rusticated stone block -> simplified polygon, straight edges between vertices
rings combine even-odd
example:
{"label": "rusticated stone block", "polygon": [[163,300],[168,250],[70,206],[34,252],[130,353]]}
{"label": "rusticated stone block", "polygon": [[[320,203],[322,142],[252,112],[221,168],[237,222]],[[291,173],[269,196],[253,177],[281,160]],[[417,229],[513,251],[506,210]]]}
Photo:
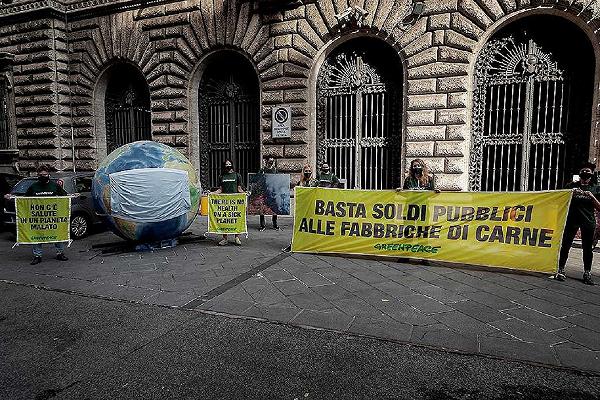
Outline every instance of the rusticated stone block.
{"label": "rusticated stone block", "polygon": [[477,24],[481,30],[486,29],[490,26],[493,22],[489,17],[486,12],[482,9],[478,3],[473,0],[460,0],[458,6],[459,11],[464,15],[471,20],[473,25]]}
{"label": "rusticated stone block", "polygon": [[458,13],[453,13],[451,19],[451,27],[456,31],[471,39],[476,40],[480,37],[483,32],[483,29],[470,20],[464,16]]}
{"label": "rusticated stone block", "polygon": [[428,15],[446,13],[452,12],[457,10],[458,6],[458,0],[425,0],[425,8],[424,15]]}
{"label": "rusticated stone block", "polygon": [[439,77],[468,75],[468,65],[462,64],[439,62],[438,62],[408,69],[408,77],[411,79],[417,79]]}
{"label": "rusticated stone block", "polygon": [[469,63],[473,54],[469,52],[445,46],[441,46],[439,49],[439,60],[442,61],[464,63]]}
{"label": "rusticated stone block", "polygon": [[460,92],[467,91],[469,83],[469,78],[465,76],[461,76],[457,77],[442,77],[437,80],[437,92]]}
{"label": "rusticated stone block", "polygon": [[296,33],[297,31],[298,22],[296,20],[290,21],[278,22],[271,25],[271,34],[274,36],[288,34]]}
{"label": "rusticated stone block", "polygon": [[445,33],[444,45],[445,44],[448,46],[472,52],[477,46],[477,41],[467,37],[462,34],[452,30],[447,30]]}
{"label": "rusticated stone block", "polygon": [[407,114],[407,125],[414,125],[418,126],[423,125],[435,125],[435,110],[424,110],[422,111],[407,111],[406,116]]}
{"label": "rusticated stone block", "polygon": [[467,107],[468,101],[468,97],[467,93],[450,93],[448,96],[448,107],[460,108],[464,108]]}
{"label": "rusticated stone block", "polygon": [[446,158],[444,172],[452,174],[461,174],[468,170],[468,159],[465,157],[460,157],[456,158]]}
{"label": "rusticated stone block", "polygon": [[281,159],[283,160],[278,160],[277,164],[278,168],[279,171],[288,173],[290,172],[294,172],[301,171],[305,162],[304,159]]}
{"label": "rusticated stone block", "polygon": [[431,47],[433,34],[431,32],[427,32],[421,35],[415,40],[403,48],[405,54],[409,57]]}
{"label": "rusticated stone block", "polygon": [[438,51],[437,47],[432,47],[412,56],[407,59],[407,66],[410,68],[416,67],[422,65],[430,64],[438,61]]}
{"label": "rusticated stone block", "polygon": [[408,80],[408,87],[407,91],[409,95],[412,94],[426,94],[435,93],[437,84],[436,79],[415,79],[411,80]]}
{"label": "rusticated stone block", "polygon": [[450,15],[449,13],[445,13],[443,14],[433,15],[429,17],[428,30],[432,31],[440,29],[446,29],[450,27]]}
{"label": "rusticated stone block", "polygon": [[505,13],[499,3],[499,0],[481,0],[479,3],[480,7],[485,10],[487,14],[491,16],[494,21],[499,19],[503,17]]}
{"label": "rusticated stone block", "polygon": [[267,91],[282,90],[297,89],[302,88],[306,88],[307,84],[307,80],[304,78],[297,78],[283,77],[281,78],[273,79],[263,84],[263,90]]}
{"label": "rusticated stone block", "polygon": [[[430,172],[436,174],[445,172],[444,171],[445,164],[445,160],[444,158],[434,157],[422,157],[421,159],[424,161],[427,167]],[[411,166],[410,165],[410,161],[412,160],[407,160],[407,167]]]}
{"label": "rusticated stone block", "polygon": [[431,141],[445,140],[446,136],[446,126],[406,126],[406,140],[410,142]]}
{"label": "rusticated stone block", "polygon": [[293,145],[285,145],[284,148],[284,156],[287,158],[305,158],[306,156],[309,152],[308,145],[304,144],[297,144]]}
{"label": "rusticated stone block", "polygon": [[464,141],[440,141],[435,143],[434,155],[441,157],[460,157],[464,156],[465,152],[465,146]]}
{"label": "rusticated stone block", "polygon": [[295,89],[291,90],[288,90],[284,91],[284,97],[283,101],[286,103],[296,103],[307,102],[308,100],[308,94],[307,90],[303,89]]}
{"label": "rusticated stone block", "polygon": [[467,121],[467,109],[448,109],[446,110],[437,110],[436,121],[439,124],[465,124]]}
{"label": "rusticated stone block", "polygon": [[322,37],[318,35],[314,28],[305,20],[298,20],[298,34],[300,35],[309,43],[316,49],[321,48],[324,44]]}
{"label": "rusticated stone block", "polygon": [[408,110],[429,110],[439,108],[446,108],[448,101],[448,94],[426,94],[424,95],[408,95]]}
{"label": "rusticated stone block", "polygon": [[438,189],[446,191],[460,191],[468,187],[468,174],[457,174],[441,173],[436,175],[436,185]]}
{"label": "rusticated stone block", "polygon": [[461,125],[448,125],[446,128],[446,138],[449,140],[466,140],[469,136],[468,127],[465,123]]}
{"label": "rusticated stone block", "polygon": [[308,78],[310,73],[309,69],[305,67],[300,66],[290,63],[286,63],[284,64],[283,65],[283,73],[285,76],[294,78],[295,77],[299,77]]}
{"label": "rusticated stone block", "polygon": [[279,36],[274,39],[274,47],[277,49],[288,47],[292,47],[292,36],[293,35],[289,34],[287,35]]}
{"label": "rusticated stone block", "polygon": [[271,105],[280,104],[284,102],[284,98],[283,91],[263,91],[262,102],[266,105]]}
{"label": "rusticated stone block", "polygon": [[430,157],[434,156],[434,150],[435,142],[406,142],[406,156],[408,159],[412,157],[412,158],[423,157]]}
{"label": "rusticated stone block", "polygon": [[284,157],[284,146],[282,145],[276,145],[270,144],[268,145],[264,145],[263,150],[263,157],[273,157],[277,159],[280,159]]}

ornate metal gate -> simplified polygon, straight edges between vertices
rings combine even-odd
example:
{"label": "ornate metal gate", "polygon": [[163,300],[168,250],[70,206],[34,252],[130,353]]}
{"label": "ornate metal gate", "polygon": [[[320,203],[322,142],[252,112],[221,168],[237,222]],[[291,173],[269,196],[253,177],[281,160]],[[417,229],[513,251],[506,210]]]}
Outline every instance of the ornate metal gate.
{"label": "ornate metal gate", "polygon": [[141,77],[132,76],[130,71],[126,69],[117,75],[107,88],[105,108],[107,139],[107,149],[109,153],[119,147],[126,144],[141,140],[151,140],[151,117],[149,93],[145,84]]}
{"label": "ornate metal gate", "polygon": [[[207,70],[200,85],[199,116],[200,114],[201,178],[204,187],[216,187],[223,163],[226,159],[230,159],[245,182],[248,173],[257,172],[260,167],[259,108],[259,96],[256,77],[253,71],[245,71],[236,63],[229,60],[222,63],[217,63]],[[235,72],[232,67],[236,67]]]}
{"label": "ornate metal gate", "polygon": [[557,189],[563,185],[569,172],[568,157],[570,133],[569,114],[570,82],[564,70],[554,60],[552,55],[545,52],[533,40],[518,42],[512,37],[491,41],[484,47],[476,65],[476,85],[474,97],[474,118],[470,184],[472,190],[496,191],[547,190]]}
{"label": "ornate metal gate", "polygon": [[[400,113],[399,84],[381,69],[381,65],[391,64],[389,59],[377,58],[376,49],[361,51],[353,50],[343,51],[327,58],[319,73],[318,82],[317,138],[318,142],[317,160],[319,164],[326,161],[330,164],[333,172],[341,179],[346,180],[346,188],[379,189],[388,189],[399,185],[400,165],[400,129],[398,121]],[[401,76],[401,71],[397,69],[396,74]]]}

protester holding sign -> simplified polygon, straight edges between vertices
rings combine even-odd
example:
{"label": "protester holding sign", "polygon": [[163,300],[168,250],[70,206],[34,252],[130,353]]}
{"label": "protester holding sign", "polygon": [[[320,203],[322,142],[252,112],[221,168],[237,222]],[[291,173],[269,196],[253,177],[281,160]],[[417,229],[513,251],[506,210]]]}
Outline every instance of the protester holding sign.
{"label": "protester holding sign", "polygon": [[[27,197],[45,197],[68,196],[67,192],[60,186],[57,183],[50,180],[49,169],[46,165],[42,165],[37,169],[38,181],[33,183],[28,189],[25,195]],[[42,260],[43,249],[42,248],[42,244],[33,244],[33,252],[34,258],[30,264],[33,265],[39,264]],[[54,244],[57,252],[56,259],[63,261],[69,260],[64,254],[64,242],[55,242]]]}
{"label": "protester holding sign", "polygon": [[411,161],[409,173],[404,182],[403,190],[430,190],[438,192],[435,188],[434,180],[433,176],[429,175],[429,171],[424,161],[420,159],[415,159]]}
{"label": "protester holding sign", "polygon": [[[259,170],[258,174],[277,174],[278,172],[276,165],[275,159],[270,155],[266,160],[264,167]],[[262,231],[266,230],[265,217],[261,211],[260,218],[260,226],[259,230]],[[278,230],[280,229],[277,222],[277,215],[273,213],[272,218],[272,225],[273,229]]]}
{"label": "protester holding sign", "polygon": [[[241,193],[245,193],[242,182],[242,178],[239,173],[235,172],[234,169],[233,164],[230,160],[226,160],[224,163],[223,173],[219,179],[219,189],[213,193],[218,194],[222,193],[224,194]],[[223,233],[223,239],[217,244],[220,246],[224,246],[228,244],[228,235]],[[240,245],[242,244],[238,234],[235,234],[235,244]]]}
{"label": "protester holding sign", "polygon": [[563,236],[563,240],[559,260],[559,269],[555,276],[558,281],[564,281],[565,277],[564,270],[571,246],[578,229],[581,231],[581,236],[583,252],[584,271],[583,278],[584,283],[590,285],[594,285],[591,275],[591,269],[593,257],[593,242],[596,222],[595,217],[595,210],[600,210],[600,203],[597,198],[600,194],[600,187],[592,182],[593,174],[592,169],[586,164],[579,172],[580,181],[567,184],[565,188],[573,189],[573,195]]}
{"label": "protester holding sign", "polygon": [[324,162],[321,167],[320,172],[317,177],[318,186],[324,188],[338,188],[340,183],[338,177],[330,171],[330,167],[328,163]]}

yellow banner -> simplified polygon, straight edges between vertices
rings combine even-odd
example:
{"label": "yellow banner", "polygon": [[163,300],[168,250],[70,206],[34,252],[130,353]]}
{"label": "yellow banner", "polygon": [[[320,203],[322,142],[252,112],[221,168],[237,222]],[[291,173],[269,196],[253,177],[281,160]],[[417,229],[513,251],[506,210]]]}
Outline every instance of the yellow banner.
{"label": "yellow banner", "polygon": [[297,252],[352,254],[414,258],[542,272],[554,272],[557,268],[559,251],[572,191],[494,193],[462,192],[435,193],[431,192],[346,190],[296,187],[294,227],[292,251]]}
{"label": "yellow banner", "polygon": [[208,201],[208,232],[222,234],[238,234],[247,233],[247,222],[246,218],[247,196],[245,193],[237,193],[235,194],[209,194]]}
{"label": "yellow banner", "polygon": [[16,210],[17,240],[17,244],[33,244],[50,243],[70,241],[70,197],[16,197]]}

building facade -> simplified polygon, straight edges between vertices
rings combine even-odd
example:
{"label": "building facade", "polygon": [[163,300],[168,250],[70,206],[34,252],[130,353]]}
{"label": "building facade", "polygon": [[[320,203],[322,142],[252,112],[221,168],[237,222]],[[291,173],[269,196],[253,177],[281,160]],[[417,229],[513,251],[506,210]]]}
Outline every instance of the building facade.
{"label": "building facade", "polygon": [[[230,157],[242,174],[258,170],[262,157],[275,156],[280,170],[297,174],[306,162],[314,167],[327,160],[349,188],[382,189],[399,186],[410,159],[421,158],[427,162],[440,188],[450,190],[546,190],[561,186],[585,159],[597,160],[599,103],[600,7],[592,0],[174,0],[0,0],[0,169],[30,171],[43,162],[58,170],[93,169],[112,149],[135,140],[150,139],[179,148],[198,168],[204,187],[213,186],[225,159]],[[291,137],[272,138],[272,108],[291,105]]]}

